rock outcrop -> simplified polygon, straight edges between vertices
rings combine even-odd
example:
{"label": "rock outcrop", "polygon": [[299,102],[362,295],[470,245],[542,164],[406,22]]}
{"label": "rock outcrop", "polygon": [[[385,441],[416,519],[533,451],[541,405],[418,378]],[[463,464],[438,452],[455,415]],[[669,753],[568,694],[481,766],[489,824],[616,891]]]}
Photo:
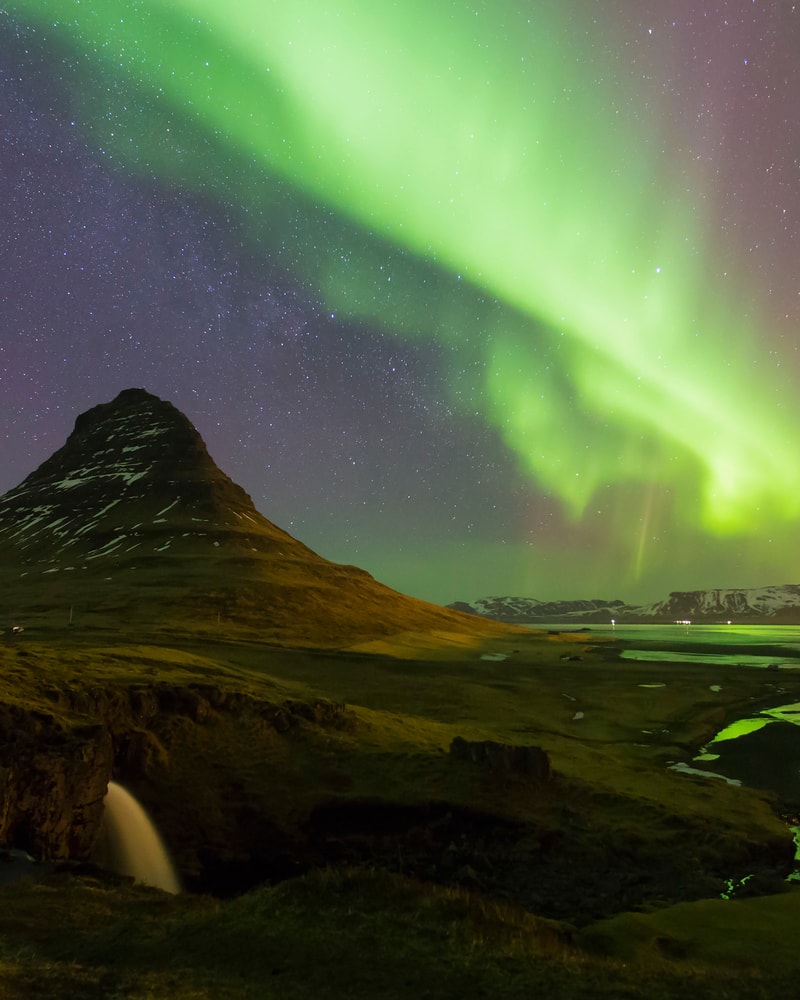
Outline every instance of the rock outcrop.
{"label": "rock outcrop", "polygon": [[537,781],[548,780],[551,774],[548,754],[539,746],[508,744],[488,740],[482,741],[469,741],[461,737],[455,737],[452,741],[449,749],[452,757],[459,760],[468,760],[473,763],[525,776]]}
{"label": "rock outcrop", "polygon": [[103,814],[103,799],[111,776],[113,755],[111,733],[104,725],[88,725],[79,729],[66,730],[53,717],[0,705],[0,846],[18,848],[41,860],[85,859],[90,856]]}

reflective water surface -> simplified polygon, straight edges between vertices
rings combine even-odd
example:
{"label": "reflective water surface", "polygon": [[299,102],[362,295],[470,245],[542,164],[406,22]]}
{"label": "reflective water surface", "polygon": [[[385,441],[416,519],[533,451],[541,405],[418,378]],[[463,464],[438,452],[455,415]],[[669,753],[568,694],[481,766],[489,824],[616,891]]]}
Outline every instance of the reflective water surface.
{"label": "reflective water surface", "polygon": [[[579,627],[588,629],[587,634],[619,639],[628,642],[669,645],[671,649],[631,648],[622,653],[623,658],[656,662],[673,661],[680,657],[681,662],[720,663],[764,668],[774,664],[782,668],[800,668],[800,626],[704,624],[613,625],[609,623]],[[561,631],[570,631],[569,625],[536,626]]]}

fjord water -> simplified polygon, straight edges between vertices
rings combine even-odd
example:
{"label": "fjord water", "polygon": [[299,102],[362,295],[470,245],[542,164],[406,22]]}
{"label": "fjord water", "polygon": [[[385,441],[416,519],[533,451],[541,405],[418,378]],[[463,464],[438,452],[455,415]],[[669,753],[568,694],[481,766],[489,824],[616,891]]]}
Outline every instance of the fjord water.
{"label": "fjord water", "polygon": [[104,802],[104,814],[102,842],[99,848],[100,860],[103,866],[119,874],[132,876],[136,881],[175,894],[181,891],[180,882],[168,853],[154,824],[144,809],[128,791],[114,782],[110,782]]}
{"label": "fjord water", "polygon": [[[649,641],[692,642],[702,642],[714,644],[785,645],[800,652],[800,625],[777,626],[728,623],[710,624],[701,623],[695,624],[672,623],[660,624],[592,624],[589,627],[593,633],[620,638],[628,641],[638,639]],[[551,626],[565,631],[565,625]]]}
{"label": "fjord water", "polygon": [[[651,625],[627,624],[623,625],[595,624],[590,625],[591,634],[633,642],[678,645],[686,649],[659,650],[654,648],[628,649],[622,653],[623,658],[659,662],[679,659],[683,662],[714,663],[759,667],[777,664],[782,668],[800,667],[800,626],[743,625],[735,624],[685,624],[676,623]],[[565,625],[552,627],[565,631]]]}

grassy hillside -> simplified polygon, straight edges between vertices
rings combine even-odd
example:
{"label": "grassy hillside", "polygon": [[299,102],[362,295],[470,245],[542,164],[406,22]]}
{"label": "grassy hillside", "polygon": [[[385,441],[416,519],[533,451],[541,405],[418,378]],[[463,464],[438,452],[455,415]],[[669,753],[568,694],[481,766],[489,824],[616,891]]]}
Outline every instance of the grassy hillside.
{"label": "grassy hillside", "polygon": [[[800,685],[789,675],[722,667],[618,661],[612,647],[585,636],[406,632],[337,650],[301,650],[271,645],[220,627],[195,634],[86,628],[48,629],[45,622],[0,646],[5,703],[79,733],[102,716],[114,732],[117,774],[155,815],[189,886],[249,890],[228,900],[195,893],[175,898],[111,879],[65,872],[0,888],[0,995],[7,997],[474,997],[765,997],[783,994],[796,973],[800,896],[780,879],[792,852],[787,820],[775,800],[761,792],[668,771],[728,720],[753,705],[800,698]],[[447,749],[453,737],[542,746],[549,754],[554,776],[544,783],[452,758]],[[752,898],[719,899],[727,880],[743,881]],[[165,695],[192,711],[164,712]]]}

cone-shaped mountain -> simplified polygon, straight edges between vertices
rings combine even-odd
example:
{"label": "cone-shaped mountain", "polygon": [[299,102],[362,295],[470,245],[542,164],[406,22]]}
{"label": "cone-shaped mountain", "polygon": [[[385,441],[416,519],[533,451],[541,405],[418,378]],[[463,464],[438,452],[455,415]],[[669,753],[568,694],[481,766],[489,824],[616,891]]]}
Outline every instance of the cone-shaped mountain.
{"label": "cone-shaped mountain", "polygon": [[26,565],[56,572],[65,570],[74,563],[101,560],[102,566],[169,551],[202,555],[205,549],[225,546],[226,550],[291,553],[316,558],[312,552],[258,513],[249,496],[216,466],[198,432],[187,418],[172,405],[138,388],[122,391],[112,402],[99,405],[79,416],[67,442],[26,479],[0,499],[0,542],[7,557],[14,556]]}
{"label": "cone-shaped mountain", "polygon": [[363,570],[328,562],[258,513],[249,496],[217,467],[192,423],[175,407],[141,389],[127,389],[108,404],[99,405],[80,415],[67,442],[19,485],[0,498],[0,551],[2,555],[1,597],[11,615],[76,610],[77,620],[148,623],[153,626],[221,622],[257,629],[263,638],[283,643],[330,646],[408,630],[492,631],[498,627],[400,594],[380,584]]}

